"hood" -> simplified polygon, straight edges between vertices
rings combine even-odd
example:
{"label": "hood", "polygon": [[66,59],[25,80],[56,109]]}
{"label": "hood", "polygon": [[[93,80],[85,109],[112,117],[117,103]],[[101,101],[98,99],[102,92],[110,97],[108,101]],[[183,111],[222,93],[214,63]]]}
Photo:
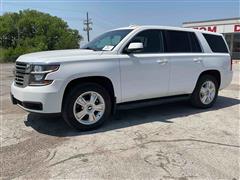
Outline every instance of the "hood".
{"label": "hood", "polygon": [[96,51],[83,49],[74,49],[70,50],[62,50],[46,51],[33,53],[27,54],[20,56],[17,60],[18,62],[35,63],[58,63],[74,61],[85,60],[89,60],[99,58],[99,54],[100,55],[104,52],[100,51]]}

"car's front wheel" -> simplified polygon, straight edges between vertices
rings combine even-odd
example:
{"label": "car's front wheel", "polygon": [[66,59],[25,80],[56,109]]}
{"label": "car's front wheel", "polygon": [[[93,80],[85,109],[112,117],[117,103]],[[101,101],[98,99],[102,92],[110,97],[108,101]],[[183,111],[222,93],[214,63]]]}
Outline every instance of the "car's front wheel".
{"label": "car's front wheel", "polygon": [[63,117],[66,122],[72,127],[76,128],[80,130],[88,130],[96,128],[103,124],[104,121],[109,118],[111,110],[111,100],[108,92],[101,86],[97,84],[91,84],[93,83],[85,84],[76,86],[67,94],[64,100],[63,109]]}
{"label": "car's front wheel", "polygon": [[191,96],[191,102],[194,106],[202,108],[207,108],[212,107],[212,106],[215,102],[218,95],[218,92],[219,84],[216,79],[216,78],[210,75],[204,75],[200,77],[194,90],[194,91]]}

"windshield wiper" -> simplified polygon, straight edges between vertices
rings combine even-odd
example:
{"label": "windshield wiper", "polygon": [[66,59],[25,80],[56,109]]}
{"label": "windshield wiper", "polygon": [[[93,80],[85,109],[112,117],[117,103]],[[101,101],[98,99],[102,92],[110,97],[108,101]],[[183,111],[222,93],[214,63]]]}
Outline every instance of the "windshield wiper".
{"label": "windshield wiper", "polygon": [[86,49],[90,50],[97,51],[96,49],[88,47],[83,48],[81,49]]}

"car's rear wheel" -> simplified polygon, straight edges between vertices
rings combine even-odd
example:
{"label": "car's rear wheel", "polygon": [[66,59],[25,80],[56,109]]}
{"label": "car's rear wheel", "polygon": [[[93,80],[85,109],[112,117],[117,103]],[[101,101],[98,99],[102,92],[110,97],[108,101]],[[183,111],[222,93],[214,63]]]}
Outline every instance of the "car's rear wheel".
{"label": "car's rear wheel", "polygon": [[210,75],[202,75],[199,79],[193,93],[192,92],[191,98],[191,102],[194,106],[202,108],[207,108],[212,107],[212,106],[215,102],[218,95],[218,92],[219,84],[216,79],[216,78]]}
{"label": "car's rear wheel", "polygon": [[90,130],[98,127],[103,124],[103,122],[109,118],[111,110],[111,101],[109,93],[101,86],[97,84],[89,83],[90,84],[85,84],[76,86],[72,89],[70,93],[67,94],[64,100],[63,109],[63,116],[65,121],[72,127],[76,128],[80,130]]}

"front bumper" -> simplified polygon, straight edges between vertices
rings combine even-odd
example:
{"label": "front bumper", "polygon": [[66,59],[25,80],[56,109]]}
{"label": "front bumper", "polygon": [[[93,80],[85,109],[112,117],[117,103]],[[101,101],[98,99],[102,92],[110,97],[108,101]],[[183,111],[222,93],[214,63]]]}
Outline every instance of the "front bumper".
{"label": "front bumper", "polygon": [[43,106],[41,102],[35,102],[21,101],[17,99],[11,94],[10,94],[12,102],[14,105],[18,105],[22,107],[23,109],[27,110],[29,109],[34,110],[41,111],[43,110]]}
{"label": "front bumper", "polygon": [[62,82],[58,80],[54,81],[51,85],[35,87],[31,86],[24,87],[24,88],[16,86],[14,82],[12,83],[11,88],[11,97],[13,104],[16,104],[25,110],[30,112],[43,113],[59,113],[61,112],[62,100],[64,91],[61,88]]}

